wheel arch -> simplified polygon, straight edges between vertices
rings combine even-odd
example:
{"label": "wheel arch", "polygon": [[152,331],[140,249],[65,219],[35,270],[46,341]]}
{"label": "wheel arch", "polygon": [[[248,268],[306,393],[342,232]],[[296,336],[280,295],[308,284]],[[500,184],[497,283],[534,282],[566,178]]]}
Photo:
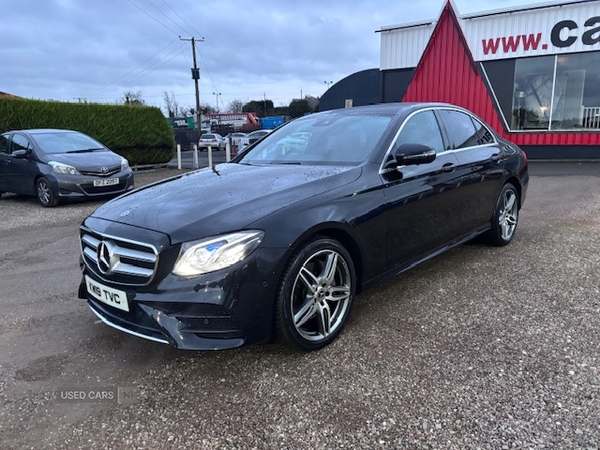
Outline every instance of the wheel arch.
{"label": "wheel arch", "polygon": [[518,205],[519,209],[521,208],[522,204],[522,187],[517,177],[513,176],[511,176],[504,182],[503,186],[507,184],[512,184],[515,188],[517,192],[518,198]]}
{"label": "wheel arch", "polygon": [[356,295],[362,291],[363,273],[363,254],[359,245],[349,231],[344,229],[340,224],[326,223],[307,231],[297,238],[291,246],[289,251],[285,256],[287,261],[296,250],[308,242],[321,236],[336,240],[347,250],[351,257],[355,272],[356,278]]}

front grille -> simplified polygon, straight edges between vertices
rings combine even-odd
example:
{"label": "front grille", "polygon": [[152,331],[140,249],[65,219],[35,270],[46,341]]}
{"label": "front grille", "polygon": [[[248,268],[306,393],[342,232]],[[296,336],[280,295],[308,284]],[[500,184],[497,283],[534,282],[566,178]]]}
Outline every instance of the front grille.
{"label": "front grille", "polygon": [[117,165],[119,166],[107,167],[105,172],[100,169],[86,170],[80,170],[81,175],[106,177],[111,176],[121,171],[121,165]]}
{"label": "front grille", "polygon": [[147,244],[94,232],[88,229],[81,229],[81,248],[83,259],[88,269],[102,279],[117,284],[133,286],[146,286],[151,282],[158,266],[158,251],[154,246]]}

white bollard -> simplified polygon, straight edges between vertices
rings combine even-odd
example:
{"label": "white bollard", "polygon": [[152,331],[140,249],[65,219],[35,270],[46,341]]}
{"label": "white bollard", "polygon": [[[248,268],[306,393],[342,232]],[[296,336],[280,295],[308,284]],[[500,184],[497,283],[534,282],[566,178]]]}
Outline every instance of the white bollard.
{"label": "white bollard", "polygon": [[199,168],[198,153],[198,149],[197,145],[194,144],[193,149],[193,169],[195,169]]}
{"label": "white bollard", "polygon": [[208,167],[211,168],[213,167],[212,160],[212,150],[211,146],[208,146],[207,150],[208,152]]}
{"label": "white bollard", "polygon": [[179,144],[177,144],[177,167],[180,171],[182,167],[181,156],[181,145]]}
{"label": "white bollard", "polygon": [[231,143],[231,138],[227,140],[226,145],[226,149],[225,147],[226,153],[226,162],[229,162],[231,159],[231,148],[230,141]]}

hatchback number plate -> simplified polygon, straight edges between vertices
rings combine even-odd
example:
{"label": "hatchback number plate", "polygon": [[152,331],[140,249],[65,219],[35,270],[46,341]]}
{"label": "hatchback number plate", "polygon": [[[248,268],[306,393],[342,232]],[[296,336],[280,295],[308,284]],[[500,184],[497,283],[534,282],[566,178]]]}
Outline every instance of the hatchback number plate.
{"label": "hatchback number plate", "polygon": [[110,178],[106,179],[93,180],[93,184],[95,187],[110,186],[115,185],[119,183],[119,178]]}
{"label": "hatchback number plate", "polygon": [[98,300],[110,306],[129,312],[127,294],[123,291],[114,289],[97,282],[85,274],[86,288],[88,293]]}

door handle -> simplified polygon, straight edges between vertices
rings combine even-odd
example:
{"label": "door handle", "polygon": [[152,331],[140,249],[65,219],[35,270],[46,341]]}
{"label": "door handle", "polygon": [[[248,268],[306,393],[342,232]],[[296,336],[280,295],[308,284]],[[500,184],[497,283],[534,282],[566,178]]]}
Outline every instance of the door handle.
{"label": "door handle", "polygon": [[447,172],[445,173],[452,172],[455,170],[455,165],[452,163],[447,163],[442,166],[442,172]]}

